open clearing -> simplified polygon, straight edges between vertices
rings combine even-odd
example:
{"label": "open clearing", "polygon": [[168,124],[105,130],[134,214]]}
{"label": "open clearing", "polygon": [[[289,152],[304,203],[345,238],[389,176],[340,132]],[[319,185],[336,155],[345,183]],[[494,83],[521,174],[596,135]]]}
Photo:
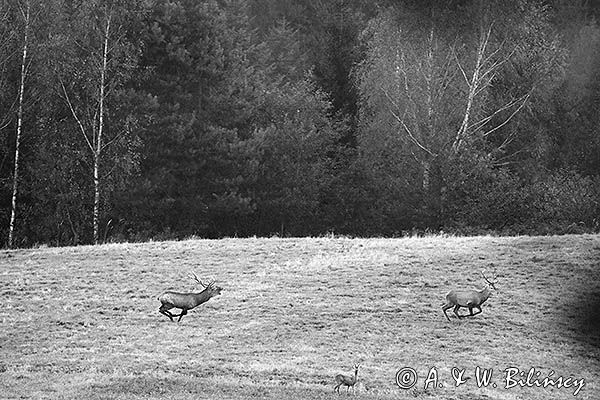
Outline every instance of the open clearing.
{"label": "open clearing", "polygon": [[[575,398],[598,399],[600,395],[600,235],[554,237],[476,238],[434,237],[398,239],[251,239],[201,240],[8,251],[0,252],[0,322],[0,398],[65,399],[188,399],[211,398],[328,399],[347,398],[333,393],[335,374],[351,374],[354,362],[362,362],[355,398],[374,399],[572,399],[575,388],[506,387],[504,370],[512,366],[526,373],[534,367],[540,381],[553,371],[552,377],[584,379],[585,385]],[[440,308],[450,288],[482,286],[481,269],[491,270],[491,263],[497,268],[499,290],[483,306],[483,313],[472,318],[446,320]],[[196,292],[191,270],[203,278],[215,278],[224,293],[188,313],[178,324],[158,313],[157,295],[167,289]],[[404,367],[414,368],[420,377],[415,388],[402,390],[395,383],[396,372]],[[477,387],[475,367],[494,369],[490,385]],[[467,382],[456,388],[451,373],[453,367],[464,369]],[[437,385],[423,386],[434,366],[439,378]]]}

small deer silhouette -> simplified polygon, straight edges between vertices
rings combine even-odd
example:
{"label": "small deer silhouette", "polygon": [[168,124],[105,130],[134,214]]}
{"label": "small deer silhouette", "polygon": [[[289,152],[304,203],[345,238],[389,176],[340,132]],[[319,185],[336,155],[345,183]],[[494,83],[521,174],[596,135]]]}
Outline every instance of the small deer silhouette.
{"label": "small deer silhouette", "polygon": [[[190,310],[207,301],[213,297],[221,294],[222,288],[215,285],[215,280],[212,281],[206,285],[199,280],[197,276],[193,273],[194,279],[205,289],[198,293],[182,293],[170,291],[165,292],[158,297],[158,299],[162,304],[158,311],[173,320],[174,317],[179,317],[177,322],[179,322],[184,315],[186,315],[188,310]],[[172,314],[169,310],[173,308],[179,308],[182,310],[180,314],[176,315]]]}
{"label": "small deer silhouette", "polygon": [[355,385],[357,382],[357,378],[360,364],[354,364],[354,376],[350,376],[339,374],[335,376],[335,380],[337,384],[333,390],[339,394],[340,394],[339,390],[340,386],[345,385],[347,388],[347,394],[351,386],[353,390],[353,394],[355,394]]}
{"label": "small deer silhouette", "polygon": [[[496,280],[496,275],[494,272],[494,277],[490,281],[485,275],[483,270],[481,274],[484,279],[487,283],[483,289],[479,290],[451,290],[446,296],[446,303],[442,308],[446,318],[450,321],[446,311],[451,308],[454,307],[453,311],[459,319],[460,318],[477,315],[482,312],[481,305],[491,296],[491,289],[497,290],[495,286]],[[466,315],[461,315],[457,312],[462,306],[469,309],[470,314]],[[479,310],[475,314],[473,310],[475,308]]]}

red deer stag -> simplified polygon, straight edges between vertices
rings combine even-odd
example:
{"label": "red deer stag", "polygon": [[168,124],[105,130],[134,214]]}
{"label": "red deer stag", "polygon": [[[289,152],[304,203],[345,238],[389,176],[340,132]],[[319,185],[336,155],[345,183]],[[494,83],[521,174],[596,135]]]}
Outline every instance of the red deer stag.
{"label": "red deer stag", "polygon": [[[205,289],[198,293],[182,293],[170,291],[165,292],[158,297],[158,299],[162,304],[158,311],[173,320],[174,317],[179,317],[177,322],[179,322],[183,316],[187,314],[188,311],[207,301],[213,297],[221,294],[222,288],[215,285],[215,280],[212,281],[206,285],[199,280],[197,276],[193,273],[195,281],[198,283]],[[179,308],[182,310],[180,314],[176,315],[172,314],[169,310],[173,308]]]}
{"label": "red deer stag", "polygon": [[[453,311],[459,319],[460,318],[477,315],[482,312],[481,305],[491,296],[491,289],[497,290],[495,286],[496,280],[496,273],[490,281],[485,275],[483,270],[481,274],[484,279],[487,283],[483,289],[479,290],[451,290],[446,296],[446,303],[442,308],[446,318],[450,321],[446,311],[451,308],[454,307]],[[470,313],[467,315],[461,315],[457,312],[461,307],[468,308]],[[479,310],[475,314],[473,310],[475,308]]]}

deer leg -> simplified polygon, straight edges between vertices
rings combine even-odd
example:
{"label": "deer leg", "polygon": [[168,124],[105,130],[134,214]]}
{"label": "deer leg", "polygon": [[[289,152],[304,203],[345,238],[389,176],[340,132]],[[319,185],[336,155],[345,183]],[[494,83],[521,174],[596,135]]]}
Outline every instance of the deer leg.
{"label": "deer leg", "polygon": [[443,306],[442,309],[445,315],[448,320],[449,322],[450,320],[450,318],[448,316],[446,311],[453,306],[451,305],[453,304],[447,304]]}
{"label": "deer leg", "polygon": [[459,310],[461,306],[460,305],[456,305],[454,308],[453,312],[454,312],[456,316],[460,319],[464,317],[465,316],[463,316],[458,313],[458,309]]}
{"label": "deer leg", "polygon": [[182,309],[182,312],[178,315],[179,317],[177,322],[179,322],[183,316],[187,314],[187,310],[186,309]]}
{"label": "deer leg", "polygon": [[162,304],[160,308],[159,307],[159,312],[164,315],[168,317],[173,321],[173,319],[174,315],[168,310],[171,308],[173,308],[166,304]]}
{"label": "deer leg", "polygon": [[159,312],[164,315],[170,318],[171,321],[173,321],[173,316],[169,311],[165,310],[163,310],[159,309]]}
{"label": "deer leg", "polygon": [[[473,307],[468,307],[470,312],[469,314],[464,316],[465,317],[471,317],[476,315],[480,313],[481,313],[481,308],[478,306],[471,306]],[[476,308],[480,311],[474,313],[473,310],[475,308]]]}
{"label": "deer leg", "polygon": [[336,390],[339,395],[339,388],[341,385],[341,383],[339,384],[334,387],[334,392],[336,392]]}

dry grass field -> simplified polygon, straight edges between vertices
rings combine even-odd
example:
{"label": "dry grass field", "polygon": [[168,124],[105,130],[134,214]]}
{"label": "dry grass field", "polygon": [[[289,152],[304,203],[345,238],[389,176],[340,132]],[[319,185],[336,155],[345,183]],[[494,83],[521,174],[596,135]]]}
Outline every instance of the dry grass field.
{"label": "dry grass field", "polygon": [[[345,393],[333,394],[334,376],[339,373],[351,374],[353,363],[361,362],[356,399],[573,399],[575,381],[584,384],[575,399],[600,399],[600,235],[554,237],[476,238],[435,237],[396,239],[256,239],[200,240],[7,251],[0,252],[0,399],[215,399],[220,398],[313,399],[351,398]],[[195,309],[177,323],[158,313],[158,294],[167,289],[190,291],[198,289],[190,275],[193,270],[202,278],[215,278],[224,293]],[[479,270],[491,271],[493,263],[498,275],[498,289],[484,305],[482,314],[459,320],[450,312],[452,321],[448,323],[441,310],[446,292],[453,288],[483,286]],[[507,388],[506,368],[540,372],[530,378],[563,378],[566,387],[528,387],[525,375],[521,385]],[[396,372],[408,366],[418,373],[418,383],[411,389],[400,389],[396,383]],[[489,384],[479,387],[474,374],[477,367],[494,370]],[[456,388],[451,369],[464,369],[467,381]]]}

